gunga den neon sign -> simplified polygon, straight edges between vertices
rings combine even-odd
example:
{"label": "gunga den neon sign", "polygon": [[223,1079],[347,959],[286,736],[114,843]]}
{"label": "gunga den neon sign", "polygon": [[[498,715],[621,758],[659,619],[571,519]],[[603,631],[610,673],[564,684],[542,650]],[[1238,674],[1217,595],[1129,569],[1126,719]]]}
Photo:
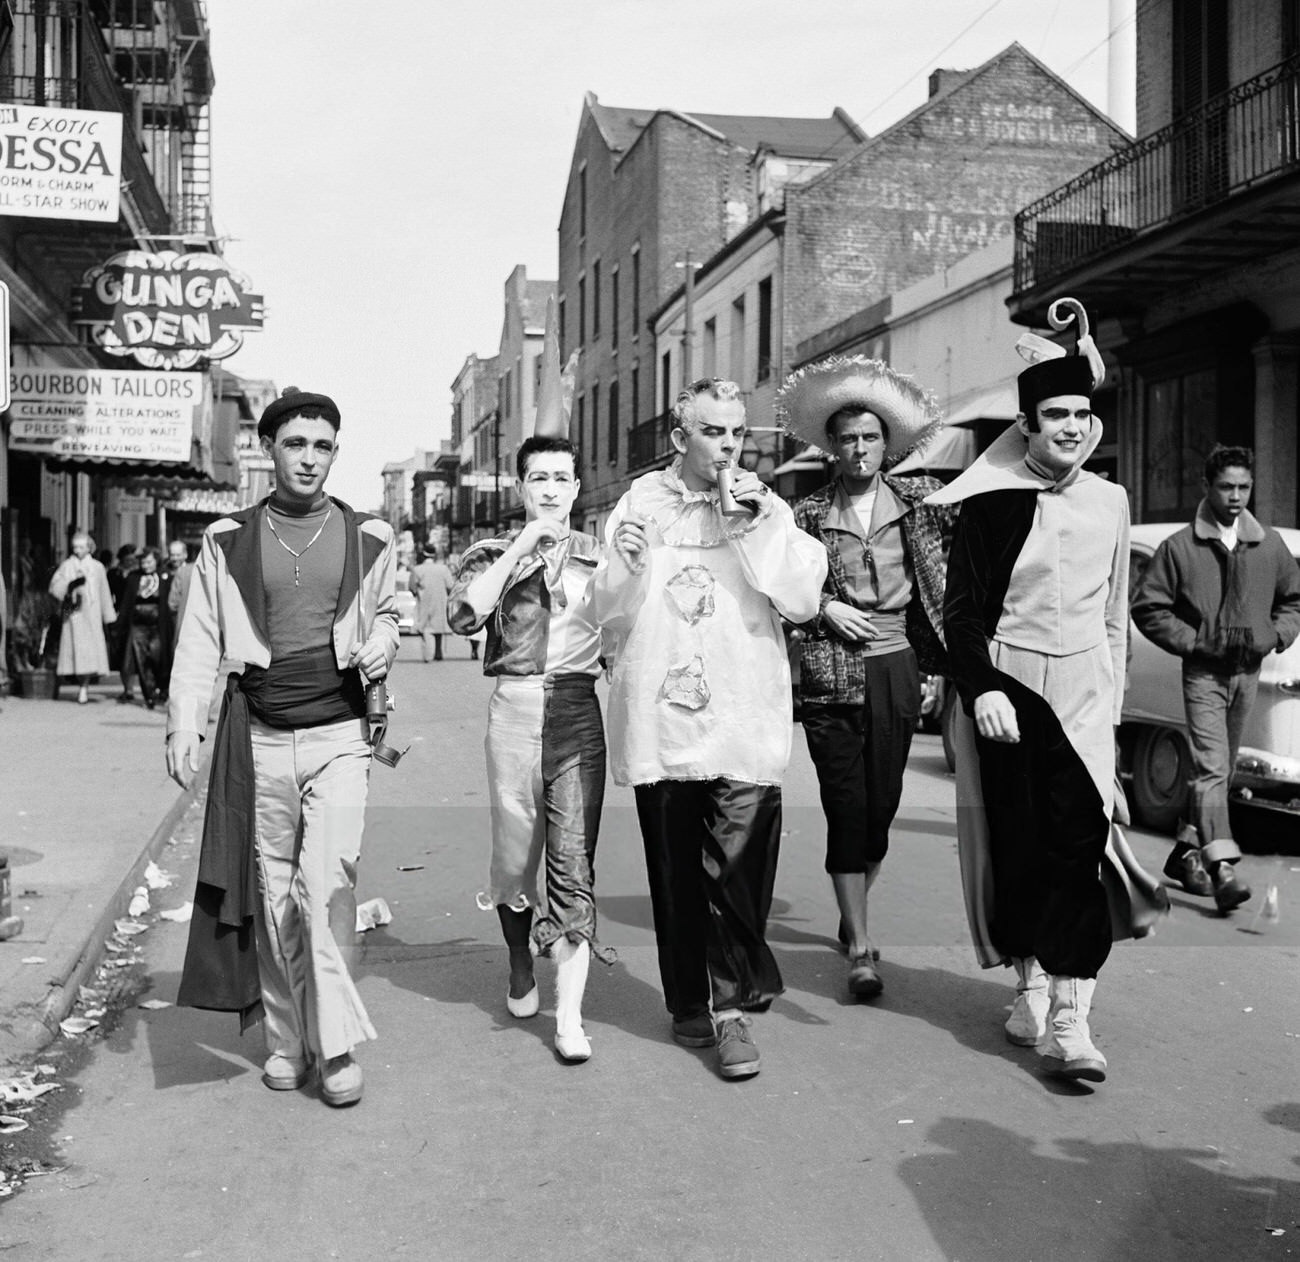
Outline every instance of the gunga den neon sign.
{"label": "gunga den neon sign", "polygon": [[186,369],[200,361],[227,358],[241,347],[245,331],[262,329],[264,313],[262,296],[252,293],[249,278],[231,268],[221,257],[208,253],[151,252],[135,250],[120,253],[88,271],[73,292],[73,322],[91,326],[93,341],[110,354],[133,357],[145,368]]}

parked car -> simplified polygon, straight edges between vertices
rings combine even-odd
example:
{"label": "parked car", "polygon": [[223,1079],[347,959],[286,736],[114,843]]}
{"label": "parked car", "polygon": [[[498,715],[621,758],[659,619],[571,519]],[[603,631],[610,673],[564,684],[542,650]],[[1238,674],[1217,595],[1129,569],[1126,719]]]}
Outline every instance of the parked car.
{"label": "parked car", "polygon": [[416,634],[415,624],[417,609],[417,599],[415,594],[410,591],[409,584],[410,571],[399,567],[396,576],[396,605],[398,616],[399,635]]}
{"label": "parked car", "polygon": [[[1171,831],[1186,812],[1191,761],[1182,702],[1180,659],[1162,650],[1131,625],[1132,646],[1120,732],[1121,766],[1135,820],[1156,831]],[[1300,820],[1300,645],[1299,641],[1282,654],[1272,653],[1262,664],[1257,699],[1244,732],[1231,788],[1234,800]],[[1135,524],[1131,532],[1130,595],[1135,594],[1157,545],[1185,523]],[[1300,530],[1279,527],[1278,532],[1293,555],[1300,558]]]}

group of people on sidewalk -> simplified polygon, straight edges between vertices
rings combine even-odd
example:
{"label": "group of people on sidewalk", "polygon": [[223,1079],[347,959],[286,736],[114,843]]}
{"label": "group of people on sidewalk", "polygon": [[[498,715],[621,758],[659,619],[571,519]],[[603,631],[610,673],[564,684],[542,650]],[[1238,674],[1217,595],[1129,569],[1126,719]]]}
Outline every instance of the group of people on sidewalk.
{"label": "group of people on sidewalk", "polygon": [[118,703],[132,703],[137,679],[147,709],[166,699],[175,638],[192,568],[184,541],[171,541],[165,565],[157,548],[122,545],[112,567],[93,554],[93,541],[87,532],[78,531],[71,538],[71,554],[56,570],[49,584],[50,595],[60,602],[60,634],[56,673],[77,683],[79,704],[88,704],[90,683],[117,667],[123,684]]}
{"label": "group of people on sidewalk", "polygon": [[[581,464],[564,413],[553,329],[547,331],[536,427],[516,454],[523,527],[468,548],[447,598],[447,624],[459,634],[485,633],[483,672],[496,680],[485,731],[492,829],[490,871],[478,905],[496,911],[508,953],[507,1011],[524,1020],[541,1010],[536,958],[555,960],[555,1052],[568,1063],[591,1057],[581,1011],[591,958],[613,958],[599,942],[594,870],[606,775],[635,790],[670,1037],[686,1047],[713,1047],[723,1079],[752,1078],[762,1066],[751,1023],[784,989],[766,934],[781,839],[781,787],[792,740],[787,634],[799,637],[801,716],[827,819],[826,867],[836,899],[850,995],[869,1000],[885,989],[867,910],[887,849],[919,710],[919,672],[948,673],[962,698],[956,802],[964,892],[977,955],[983,966],[1013,965],[1018,980],[1006,1037],[1039,1050],[1048,1073],[1075,1081],[1103,1081],[1108,1067],[1088,1024],[1096,980],[1115,937],[1145,935],[1169,900],[1131,855],[1118,828],[1114,746],[1127,661],[1129,518],[1125,491],[1082,467],[1102,437],[1090,399],[1104,372],[1078,303],[1054,304],[1053,328],[1078,322],[1078,352],[1027,336],[1018,420],[953,484],[888,472],[932,440],[942,420],[930,395],[877,360],[836,358],[794,374],[778,393],[777,415],[786,430],[834,456],[835,479],[792,509],[736,461],[747,429],[740,387],[716,377],[690,383],[673,405],[672,464],[635,480],[610,515],[603,540],[570,528]],[[190,782],[221,657],[244,661],[222,704],[182,1002],[265,1015],[266,1086],[297,1089],[315,1066],[327,1104],[353,1104],[363,1092],[355,1045],[375,1036],[351,975],[356,876],[372,748],[382,748],[382,682],[397,652],[392,529],[323,493],[338,448],[339,410],[326,396],[288,392],[266,410],[258,430],[277,477],[271,499],[213,525],[204,540],[173,666],[166,760],[178,782]],[[1239,501],[1233,546],[1198,525],[1226,582],[1223,600],[1173,595],[1168,645],[1197,659],[1189,674],[1247,673],[1300,632],[1300,582]],[[1215,788],[1197,791],[1195,842],[1219,890],[1234,859]],[[1234,646],[1230,662],[1209,659],[1208,645]],[[610,680],[606,721],[594,685]]]}

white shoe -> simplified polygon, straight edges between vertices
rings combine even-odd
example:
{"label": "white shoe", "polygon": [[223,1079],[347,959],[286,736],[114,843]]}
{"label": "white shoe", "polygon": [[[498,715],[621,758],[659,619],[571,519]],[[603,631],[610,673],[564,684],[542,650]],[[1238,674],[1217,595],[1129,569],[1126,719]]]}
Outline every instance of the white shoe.
{"label": "white shoe", "polygon": [[293,1057],[278,1053],[271,1053],[265,1062],[261,1080],[271,1090],[288,1091],[296,1090],[303,1086],[307,1079],[309,1071],[309,1060],[304,1056]]}
{"label": "white shoe", "polygon": [[321,1067],[321,1094],[326,1103],[332,1107],[342,1107],[356,1103],[362,1098],[363,1080],[361,1068],[349,1053],[325,1061]]}
{"label": "white shoe", "polygon": [[1051,1005],[1045,1034],[1038,1048],[1046,1072],[1052,1076],[1071,1080],[1100,1082],[1106,1079],[1107,1061],[1092,1042],[1088,1021],[1096,980],[1053,975],[1050,980]]}
{"label": "white shoe", "polygon": [[1012,959],[1018,976],[1016,998],[1010,1015],[1004,1026],[1008,1041],[1017,1046],[1036,1047],[1045,1035],[1050,1002],[1048,977],[1034,957]]}
{"label": "white shoe", "polygon": [[556,1024],[555,1047],[560,1056],[567,1061],[577,1063],[587,1060],[591,1054],[591,1047],[582,1026],[581,1005],[588,974],[590,958],[590,944],[585,938],[576,943],[563,938],[557,942],[553,952],[556,962]]}
{"label": "white shoe", "polygon": [[510,1015],[518,1019],[526,1019],[537,1015],[540,1008],[540,996],[538,987],[535,982],[530,991],[521,998],[517,999],[507,995],[507,1007]]}

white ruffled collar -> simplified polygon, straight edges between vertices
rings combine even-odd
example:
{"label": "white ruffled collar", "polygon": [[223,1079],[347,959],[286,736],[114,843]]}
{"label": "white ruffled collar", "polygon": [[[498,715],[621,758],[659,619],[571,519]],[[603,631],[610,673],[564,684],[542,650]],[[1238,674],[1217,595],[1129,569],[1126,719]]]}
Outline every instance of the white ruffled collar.
{"label": "white ruffled collar", "polygon": [[668,467],[635,480],[629,494],[629,508],[633,514],[652,523],[668,546],[715,547],[749,533],[772,511],[771,496],[766,496],[760,512],[743,517],[724,517],[720,512],[716,487],[696,491],[688,488],[681,477],[681,459],[680,455]]}

